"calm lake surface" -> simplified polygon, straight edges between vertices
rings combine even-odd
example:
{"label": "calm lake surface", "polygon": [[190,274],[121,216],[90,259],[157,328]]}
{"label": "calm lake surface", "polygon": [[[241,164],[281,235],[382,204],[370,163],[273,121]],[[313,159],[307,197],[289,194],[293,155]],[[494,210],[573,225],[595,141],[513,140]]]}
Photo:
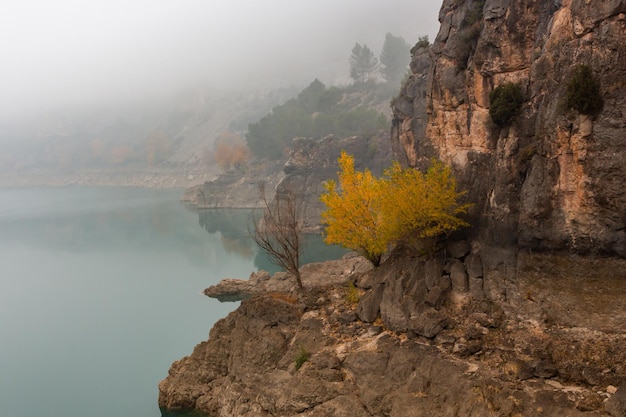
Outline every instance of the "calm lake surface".
{"label": "calm lake surface", "polygon": [[[271,268],[271,264],[256,250],[246,233],[249,212],[241,210],[191,211],[179,204],[180,190],[63,187],[56,188],[0,189],[0,415],[8,417],[157,417],[161,415],[157,406],[158,382],[165,377],[172,362],[190,353],[196,344],[206,339],[213,323],[237,307],[236,303],[221,303],[203,296],[200,291],[226,277],[247,278],[252,271]],[[342,253],[335,248],[326,248],[317,240],[310,251],[308,260],[338,257]]]}

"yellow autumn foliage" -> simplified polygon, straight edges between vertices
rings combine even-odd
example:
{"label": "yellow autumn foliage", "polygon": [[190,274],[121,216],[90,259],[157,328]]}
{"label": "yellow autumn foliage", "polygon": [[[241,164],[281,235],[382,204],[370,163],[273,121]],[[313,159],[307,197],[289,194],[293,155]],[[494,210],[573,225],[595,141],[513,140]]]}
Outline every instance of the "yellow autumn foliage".
{"label": "yellow autumn foliage", "polygon": [[385,172],[385,189],[382,197],[384,216],[388,221],[389,233],[393,240],[412,243],[418,239],[438,236],[452,232],[469,224],[457,216],[467,212],[471,204],[461,204],[457,201],[463,194],[456,191],[457,185],[450,168],[439,161],[433,160],[426,173],[414,168],[402,168],[400,164],[396,162]]}
{"label": "yellow autumn foliage", "polygon": [[228,144],[223,142],[217,144],[214,152],[213,157],[218,166],[225,172],[232,168],[240,169],[242,166],[250,160],[251,154],[247,146],[243,143]]}
{"label": "yellow autumn foliage", "polygon": [[339,244],[345,247],[358,251],[375,265],[379,265],[382,255],[386,252],[388,239],[385,235],[381,196],[382,180],[378,179],[368,170],[361,172],[355,171],[353,157],[342,151],[339,161],[339,166],[341,170],[338,174],[339,190],[335,181],[330,180],[325,183],[326,192],[321,195],[321,200],[328,209],[322,213],[322,222],[326,224],[325,235],[325,241],[329,244]]}
{"label": "yellow autumn foliage", "polygon": [[468,224],[458,216],[467,212],[470,204],[460,204],[458,200],[463,195],[456,190],[456,182],[449,167],[438,161],[433,161],[425,174],[415,168],[403,168],[399,163],[395,163],[387,170],[382,178],[376,178],[369,170],[355,171],[353,157],[342,151],[339,161],[338,185],[333,180],[326,183],[326,191],[320,198],[327,208],[322,214],[322,221],[325,225],[326,242],[330,244],[338,244],[359,252],[377,266],[388,249],[399,242],[414,243],[419,239],[447,234]]}

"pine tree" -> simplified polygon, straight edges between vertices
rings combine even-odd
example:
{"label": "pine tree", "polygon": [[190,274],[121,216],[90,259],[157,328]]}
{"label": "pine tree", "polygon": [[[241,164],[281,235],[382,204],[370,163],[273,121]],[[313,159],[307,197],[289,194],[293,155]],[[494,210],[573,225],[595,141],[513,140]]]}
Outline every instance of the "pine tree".
{"label": "pine tree", "polygon": [[382,65],[381,72],[385,80],[390,83],[400,82],[407,70],[410,58],[410,47],[402,37],[397,37],[387,32],[380,57],[380,62]]}
{"label": "pine tree", "polygon": [[379,62],[367,45],[361,45],[357,42],[352,50],[352,53],[349,61],[351,70],[350,75],[356,83],[365,83],[376,80],[376,73],[379,68]]}

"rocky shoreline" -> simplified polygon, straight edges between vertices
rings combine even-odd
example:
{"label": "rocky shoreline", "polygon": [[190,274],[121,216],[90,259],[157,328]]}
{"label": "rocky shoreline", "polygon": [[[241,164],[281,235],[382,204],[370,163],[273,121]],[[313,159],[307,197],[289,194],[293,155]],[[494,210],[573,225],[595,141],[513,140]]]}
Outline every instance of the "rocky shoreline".
{"label": "rocky shoreline", "polygon": [[19,173],[13,172],[0,175],[0,188],[58,186],[110,186],[156,188],[189,188],[215,178],[216,173],[208,170],[190,168],[170,169],[162,169],[88,169],[70,172],[38,170],[31,170]]}
{"label": "rocky shoreline", "polygon": [[[191,410],[213,416],[471,416],[626,416],[626,312],[626,275],[626,259],[572,258],[568,255],[514,255],[508,279],[501,281],[486,267],[479,283],[480,267],[489,263],[480,260],[493,252],[470,252],[470,245],[462,242],[454,245],[463,248],[452,257],[423,258],[398,249],[381,267],[374,269],[357,256],[302,267],[307,297],[297,296],[293,282],[284,274],[254,274],[248,282],[238,282],[243,299],[239,308],[212,328],[208,340],[197,345],[192,354],[172,364],[168,377],[159,384],[159,406],[166,412]],[[209,296],[234,295],[231,279],[205,291]],[[611,295],[594,285],[595,280],[606,277],[607,271],[613,271]],[[307,356],[300,368],[295,361],[304,350]],[[493,302],[495,292],[507,297],[505,301]],[[450,279],[455,268],[457,277]]]}

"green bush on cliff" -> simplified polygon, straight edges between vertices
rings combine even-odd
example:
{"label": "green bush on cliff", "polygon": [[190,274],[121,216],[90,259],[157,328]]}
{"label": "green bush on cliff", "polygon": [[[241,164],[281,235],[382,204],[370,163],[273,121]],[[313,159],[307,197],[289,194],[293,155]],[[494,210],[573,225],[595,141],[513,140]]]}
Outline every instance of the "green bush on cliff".
{"label": "green bush on cliff", "polygon": [[296,371],[300,369],[303,364],[308,361],[309,358],[309,354],[307,350],[303,347],[301,347],[299,351],[294,360],[295,363],[295,367]]}
{"label": "green bush on cliff", "polygon": [[521,87],[518,83],[507,82],[496,87],[490,94],[490,102],[489,113],[494,123],[500,127],[508,126],[521,110],[524,99]]}
{"label": "green bush on cliff", "polygon": [[597,116],[603,108],[604,102],[600,90],[600,85],[597,79],[593,76],[593,72],[591,67],[587,65],[579,65],[576,69],[571,80],[567,85],[566,98],[566,105],[568,109],[573,109],[582,114],[593,116]]}
{"label": "green bush on cliff", "polygon": [[418,38],[418,42],[410,49],[410,54],[413,55],[417,52],[417,50],[422,48],[425,49],[430,47],[430,44],[428,35],[425,35]]}

